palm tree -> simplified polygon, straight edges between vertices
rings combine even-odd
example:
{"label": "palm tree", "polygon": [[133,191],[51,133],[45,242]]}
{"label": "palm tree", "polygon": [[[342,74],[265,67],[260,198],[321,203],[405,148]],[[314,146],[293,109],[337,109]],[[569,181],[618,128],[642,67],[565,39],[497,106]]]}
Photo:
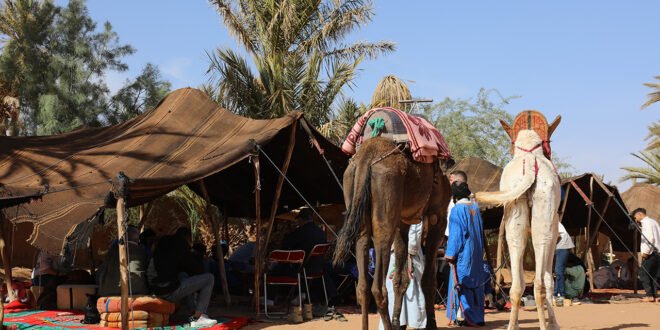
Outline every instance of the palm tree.
{"label": "palm tree", "polygon": [[630,180],[642,180],[643,183],[647,183],[655,185],[660,185],[660,151],[656,149],[652,151],[643,151],[638,154],[632,154],[637,158],[643,161],[649,167],[622,167],[629,173],[621,179],[621,181]]}
{"label": "palm tree", "polygon": [[647,141],[649,141],[646,150],[655,150],[660,149],[660,121],[657,121],[649,126],[649,133],[646,138]]}
{"label": "palm tree", "polygon": [[[643,109],[655,103],[660,101],[660,83],[656,82],[654,83],[645,83],[644,85],[655,90],[648,94],[648,100],[642,105],[642,109]],[[660,80],[660,76],[655,76],[654,79],[659,80]]]}
{"label": "palm tree", "polygon": [[302,111],[314,126],[320,126],[330,120],[333,106],[345,86],[349,86],[355,77],[357,67],[364,58],[375,59],[378,55],[395,50],[392,42],[357,42],[347,45],[344,40],[352,32],[369,22],[374,15],[370,0],[292,0],[288,1],[246,0],[211,0],[227,28],[252,59],[251,63],[237,52],[228,48],[219,48],[209,55],[210,89],[206,88],[224,107],[238,114],[255,118],[271,118],[281,116],[292,111]]}
{"label": "palm tree", "polygon": [[340,145],[344,140],[353,126],[357,121],[361,115],[367,111],[367,106],[363,104],[358,105],[353,99],[343,99],[339,104],[337,108],[338,109],[337,114],[333,119],[320,126],[319,132],[336,145]]}

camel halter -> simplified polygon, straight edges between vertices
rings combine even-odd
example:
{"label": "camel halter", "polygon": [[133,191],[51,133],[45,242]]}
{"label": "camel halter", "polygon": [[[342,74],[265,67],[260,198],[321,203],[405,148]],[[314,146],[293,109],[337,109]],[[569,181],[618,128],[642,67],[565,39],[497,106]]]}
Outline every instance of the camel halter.
{"label": "camel halter", "polygon": [[[526,149],[518,146],[515,147],[518,149],[525,152],[531,153],[537,149],[543,146],[543,143],[540,143],[530,149]],[[538,162],[537,158],[535,156],[535,162],[534,167],[535,173],[535,177],[538,176],[539,169]],[[556,175],[560,176],[556,167],[551,159],[548,159],[550,162]],[[523,159],[523,177],[525,174],[525,167],[526,169],[525,163],[525,159]]]}

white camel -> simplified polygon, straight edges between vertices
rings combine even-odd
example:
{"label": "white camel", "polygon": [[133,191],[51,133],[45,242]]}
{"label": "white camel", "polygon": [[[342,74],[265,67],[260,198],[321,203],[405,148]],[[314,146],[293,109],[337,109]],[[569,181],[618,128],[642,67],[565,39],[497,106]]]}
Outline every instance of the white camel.
{"label": "white camel", "polygon": [[[505,166],[501,179],[499,192],[481,192],[476,194],[476,199],[481,203],[487,204],[504,205],[504,216],[506,236],[511,262],[512,286],[510,290],[511,310],[508,329],[519,329],[518,316],[522,294],[524,289],[524,279],[523,258],[531,221],[531,232],[535,258],[536,270],[534,284],[534,292],[540,325],[540,329],[560,329],[552,305],[553,284],[552,265],[558,235],[557,222],[557,212],[560,199],[560,182],[554,166],[550,160],[544,156],[542,139],[535,131],[526,129],[518,132],[517,137],[513,136],[515,147],[513,159]],[[548,314],[547,326],[544,308],[547,304]],[[552,131],[557,126],[553,124]]]}

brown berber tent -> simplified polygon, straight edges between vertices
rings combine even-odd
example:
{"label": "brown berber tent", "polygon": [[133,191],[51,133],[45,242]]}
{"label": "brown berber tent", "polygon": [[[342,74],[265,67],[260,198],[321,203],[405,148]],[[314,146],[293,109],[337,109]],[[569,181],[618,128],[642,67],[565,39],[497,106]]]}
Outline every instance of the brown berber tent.
{"label": "brown berber tent", "polygon": [[640,207],[647,210],[647,215],[657,221],[660,221],[660,187],[651,184],[641,183],[637,183],[621,194],[625,204],[630,211]]}
{"label": "brown berber tent", "polygon": [[[156,108],[122,124],[101,128],[85,128],[61,135],[38,137],[0,137],[0,156],[4,160],[0,164],[0,192],[4,195],[17,195],[46,191],[40,203],[21,206],[17,212],[9,212],[8,217],[15,222],[31,222],[34,230],[28,241],[39,248],[61,252],[68,236],[106,207],[114,207],[114,198],[111,192],[116,175],[122,171],[131,179],[126,200],[127,206],[136,206],[150,201],[182,185],[204,181],[213,204],[227,210],[228,216],[255,217],[255,160],[259,159],[259,185],[262,197],[260,210],[263,215],[269,216],[280,174],[273,164],[281,169],[290,153],[289,179],[310,203],[341,203],[343,199],[341,189],[328,167],[329,165],[340,178],[349,158],[309,126],[301,113],[293,113],[281,118],[269,120],[254,120],[238,116],[221,108],[199,90],[187,88],[177,90],[166,96]],[[288,184],[284,184],[276,211],[286,205],[290,209],[304,205],[304,201]],[[194,189],[199,190],[199,185],[190,185]]]}

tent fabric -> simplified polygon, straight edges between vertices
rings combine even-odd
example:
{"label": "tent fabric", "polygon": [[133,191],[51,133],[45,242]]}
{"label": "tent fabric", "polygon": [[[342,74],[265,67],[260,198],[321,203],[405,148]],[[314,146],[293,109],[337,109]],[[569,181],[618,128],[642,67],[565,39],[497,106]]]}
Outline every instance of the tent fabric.
{"label": "tent fabric", "polygon": [[26,195],[14,196],[8,196],[0,197],[0,209],[3,209],[20,205],[20,204],[29,203],[33,201],[37,200],[41,198],[42,194],[40,191],[39,193],[35,193]]}
{"label": "tent fabric", "polygon": [[651,184],[637,183],[621,194],[624,202],[629,211],[632,211],[639,207],[646,209],[648,216],[660,222],[660,187]]}
{"label": "tent fabric", "polygon": [[[613,250],[618,251],[627,251],[626,247],[635,252],[639,251],[639,247],[634,244],[636,235],[639,240],[639,234],[628,226],[630,222],[628,218],[628,210],[623,210],[616,204],[615,199],[623,204],[623,199],[615,186],[604,184],[609,191],[613,194],[613,198],[609,206],[603,215],[603,211],[607,202],[608,196],[607,192],[598,185],[592,173],[588,173],[563,180],[562,185],[564,191],[568,191],[571,181],[575,182],[576,184],[586,195],[592,201],[595,208],[603,217],[605,222],[613,228],[611,229],[603,222],[598,230],[611,239]],[[590,231],[594,230],[599,218],[596,212],[592,212],[590,224],[588,220],[589,216],[589,208],[584,200],[574,188],[570,186],[570,190],[567,195],[568,200],[562,223],[571,233],[571,229],[590,227]]]}
{"label": "tent fabric", "polygon": [[[255,182],[252,164],[248,163],[249,156],[255,153],[255,142],[280,168],[284,160],[291,130],[296,125],[308,127],[301,113],[291,113],[281,118],[269,120],[257,120],[240,117],[220,107],[199,90],[187,88],[174,91],[164,98],[156,108],[124,123],[102,128],[86,128],[60,135],[37,137],[0,137],[0,195],[16,195],[46,190],[41,202],[21,206],[17,212],[8,215],[13,222],[33,222],[33,233],[27,241],[40,248],[52,251],[62,251],[66,238],[78,225],[93,218],[102,208],[112,206],[111,190],[113,180],[121,170],[132,180],[128,188],[127,205],[133,206],[148,202],[182,185],[204,180],[215,204],[225,209],[230,216],[253,216]],[[297,129],[294,153],[288,176],[312,202],[333,203],[342,202],[342,193],[319,153],[309,141],[312,136],[325,153],[337,175],[341,176],[349,158],[314,130]],[[268,217],[277,179],[277,172],[261,153],[261,177],[262,217]],[[282,202],[292,208],[303,205],[302,200],[286,185],[282,193]]]}
{"label": "tent fabric", "polygon": [[[449,173],[459,170],[465,172],[468,178],[468,183],[471,191],[475,192],[488,191],[498,191],[501,176],[503,169],[486,160],[475,157],[467,157],[455,164],[449,171]],[[498,229],[504,212],[502,207],[488,207],[486,208],[482,206],[482,211],[483,225],[484,229]]]}

